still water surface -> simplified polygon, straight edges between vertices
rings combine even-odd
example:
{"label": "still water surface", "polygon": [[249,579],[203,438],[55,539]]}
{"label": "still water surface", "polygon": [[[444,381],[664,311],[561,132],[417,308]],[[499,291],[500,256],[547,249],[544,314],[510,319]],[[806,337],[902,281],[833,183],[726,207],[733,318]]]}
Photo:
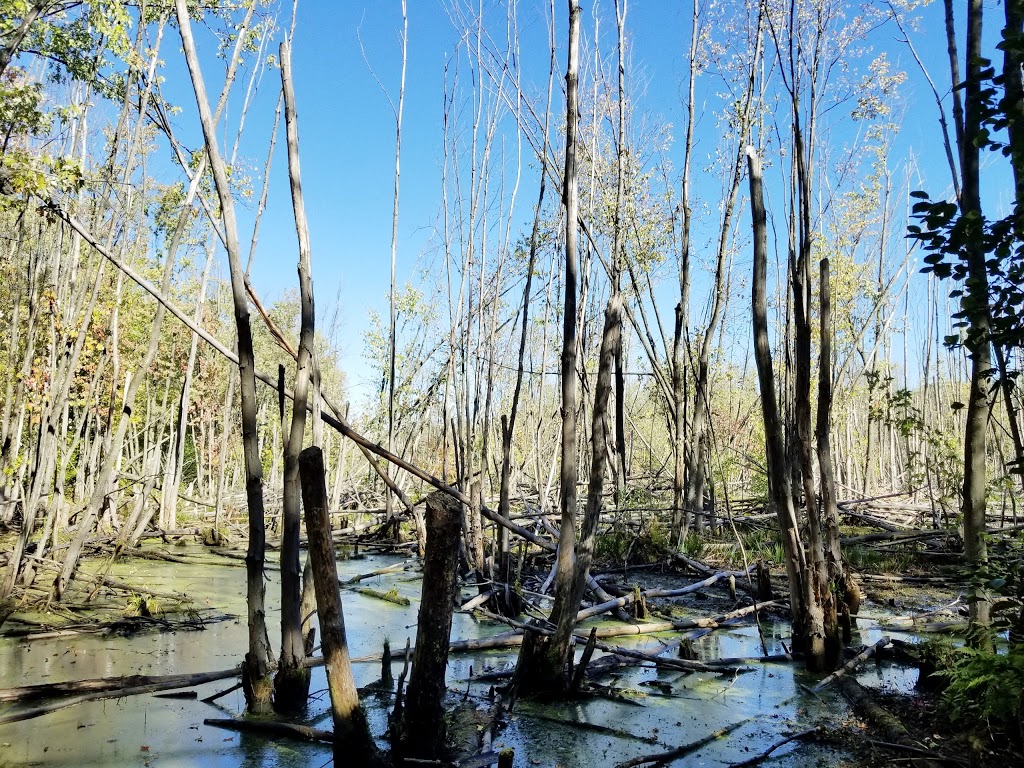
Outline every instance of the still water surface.
{"label": "still water surface", "polygon": [[[514,747],[517,767],[597,768],[692,742],[731,724],[750,719],[734,732],[673,763],[690,766],[727,766],[756,754],[790,733],[824,722],[836,723],[849,715],[845,703],[834,691],[815,696],[800,687],[814,682],[793,665],[770,664],[735,677],[630,668],[604,681],[632,694],[630,704],[602,699],[558,704],[521,702],[494,745]],[[234,716],[245,708],[240,690],[210,705],[197,700],[166,699],[145,695],[80,704],[36,719],[0,727],[0,766],[222,766],[318,768],[331,764],[330,747],[235,733],[203,725],[204,718]],[[67,637],[30,641],[0,639],[0,687],[137,674],[155,675],[215,671],[239,665],[246,643],[243,567],[218,564],[191,566],[136,560],[116,565],[111,575],[158,591],[189,593],[198,605],[239,617],[195,631],[144,634],[131,637]],[[394,588],[413,601],[408,609],[347,591],[342,595],[352,657],[379,653],[384,639],[389,638],[396,653],[414,633],[420,583],[410,571],[375,577],[363,584],[384,591]],[[701,637],[694,644],[702,658],[761,655],[756,629],[740,627]],[[465,692],[471,666],[476,673],[514,664],[515,650],[451,655],[448,670],[448,687]],[[780,749],[768,766],[831,766],[845,763],[845,755],[817,744],[793,744]],[[329,705],[323,668],[313,669],[308,724],[330,729]],[[472,638],[503,632],[506,627],[456,613],[453,622],[452,638]],[[341,579],[402,561],[395,556],[370,556],[365,559],[338,561]],[[865,685],[908,685],[907,675],[899,670],[869,665],[858,677]],[[390,696],[371,696],[365,700],[373,732],[383,734]],[[277,572],[270,571],[267,589],[268,628],[279,627]],[[769,653],[782,653],[788,627],[780,623],[763,624]],[[363,687],[380,677],[379,663],[355,664],[356,683]],[[659,641],[651,635],[608,640],[619,645],[653,650]],[[229,679],[197,687],[199,699],[231,686]],[[873,643],[881,633],[868,629],[854,642]],[[557,721],[591,723],[605,730],[583,730]],[[483,698],[488,688],[473,684],[470,694]]]}

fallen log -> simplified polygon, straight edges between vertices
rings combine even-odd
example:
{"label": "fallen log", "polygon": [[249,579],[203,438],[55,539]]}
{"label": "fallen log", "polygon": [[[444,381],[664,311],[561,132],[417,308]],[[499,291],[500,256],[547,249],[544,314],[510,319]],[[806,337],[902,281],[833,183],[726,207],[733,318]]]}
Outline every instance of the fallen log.
{"label": "fallen log", "polygon": [[666,763],[686,756],[736,730],[751,720],[753,718],[748,718],[720,729],[698,740],[665,752],[633,758],[616,764],[614,768],[632,768],[649,763]]}
{"label": "fallen log", "polygon": [[667,659],[654,655],[597,642],[595,646],[604,652],[653,664],[658,667],[693,672],[708,672],[718,674],[730,673],[735,674],[750,671],[750,668],[720,663],[716,661],[703,662],[686,659]]}
{"label": "fallen log", "polygon": [[459,610],[463,612],[470,612],[483,605],[491,598],[494,593],[493,589],[479,594],[460,606]]}
{"label": "fallen log", "polygon": [[334,734],[330,731],[310,727],[286,722],[262,720],[244,720],[232,718],[208,718],[203,721],[205,725],[241,732],[252,733],[277,737],[288,737],[302,740],[329,743],[334,743]]}
{"label": "fallen log", "polygon": [[[752,594],[757,594],[757,585],[751,582],[749,578],[751,574],[756,568],[756,564],[752,564],[746,570],[723,572],[728,576],[733,576],[736,580],[736,587]],[[690,568],[699,574],[708,577],[714,576],[719,572],[709,566],[692,559],[680,553],[673,553],[671,558]]]}
{"label": "fallen log", "polygon": [[[658,588],[644,591],[639,594],[645,599],[678,597],[697,592],[731,575],[729,572],[717,572],[700,582],[677,589],[662,589]],[[580,610],[577,614],[575,621],[579,622],[608,611],[630,605],[636,600],[636,593],[631,593],[621,597],[615,598],[591,607]]]}
{"label": "fallen log", "polygon": [[891,642],[889,636],[884,636],[873,645],[868,647],[849,661],[842,667],[829,675],[811,688],[812,692],[817,693],[832,683],[853,671],[862,663],[873,656],[883,648],[887,647]]}
{"label": "fallen log", "polygon": [[758,755],[743,761],[730,765],[729,768],[749,768],[759,764],[769,758],[773,752],[791,742],[805,738],[818,732],[819,727],[815,726],[787,737],[773,744],[766,750]]}
{"label": "fallen log", "polygon": [[938,538],[959,537],[960,533],[954,529],[935,529],[927,531],[914,530],[866,534],[855,536],[841,537],[840,542],[842,546],[847,546],[852,544],[878,542],[897,542],[901,543],[921,541]]}
{"label": "fallen log", "polygon": [[415,562],[410,560],[365,573],[340,581],[340,586],[348,586],[356,584],[364,580],[378,576],[406,571],[411,569],[415,566]]}
{"label": "fallen log", "polygon": [[[5,712],[0,717],[0,725],[32,719],[64,708],[91,701],[123,697],[192,686],[238,676],[240,673],[238,667],[217,672],[156,677],[138,676],[108,680],[81,681],[76,683],[53,684],[49,686],[29,686],[30,689],[65,686],[65,692],[57,695],[65,696],[69,693],[90,690],[90,686],[94,686],[89,693],[69,698],[63,698],[35,707]],[[26,689],[9,689],[0,693],[10,696],[11,692]],[[130,684],[139,679],[149,681],[139,684]],[[77,687],[69,690],[68,685]],[[17,701],[7,697],[7,701]]]}
{"label": "fallen log", "polygon": [[152,686],[152,690],[171,690],[234,677],[239,675],[237,667],[226,670],[193,674],[178,674],[158,676],[138,675],[32,685],[4,689],[0,689],[0,702],[10,702],[19,703],[78,694],[91,694]]}
{"label": "fallen log", "polygon": [[360,587],[353,590],[357,593],[372,598],[377,599],[394,604],[407,607],[411,605],[411,600],[405,596],[399,595],[395,589],[388,592],[384,592],[367,587]]}

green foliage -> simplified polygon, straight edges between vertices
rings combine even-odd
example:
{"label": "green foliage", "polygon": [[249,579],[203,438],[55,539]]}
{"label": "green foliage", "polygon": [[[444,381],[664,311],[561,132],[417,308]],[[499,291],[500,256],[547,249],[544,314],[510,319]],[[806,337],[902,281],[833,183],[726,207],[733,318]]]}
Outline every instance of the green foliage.
{"label": "green foliage", "polygon": [[153,617],[161,615],[164,611],[160,603],[155,597],[139,594],[132,594],[129,598],[123,611],[124,615],[130,617]]}
{"label": "green foliage", "polygon": [[926,470],[919,447],[922,441],[928,447],[928,469],[936,484],[933,489],[939,501],[948,507],[959,508],[963,481],[963,464],[959,439],[944,428],[927,422],[922,411],[915,403],[915,394],[907,388],[892,389],[894,377],[876,369],[864,372],[868,384],[869,418],[890,426],[905,439],[917,436],[919,440],[907,442],[908,486],[915,487],[924,484]]}
{"label": "green foliage", "polygon": [[655,498],[652,492],[646,488],[635,486],[626,488],[620,499],[619,506],[625,509],[635,509],[648,508],[653,506]]}
{"label": "green foliage", "polygon": [[853,544],[844,548],[843,553],[845,563],[855,569],[873,572],[892,573],[902,573],[915,562],[915,554],[913,550],[906,547],[895,549],[891,548],[884,551],[877,548],[861,544]]}
{"label": "green foliage", "polygon": [[199,459],[193,433],[189,431],[185,435],[183,457],[181,475],[181,481],[182,485],[187,487],[197,479],[200,468],[198,464]]}
{"label": "green foliage", "polygon": [[[950,296],[960,300],[960,309],[954,315],[954,334],[946,337],[946,344],[951,347],[979,342],[973,336],[985,324],[994,344],[1006,348],[1024,347],[1024,328],[1019,321],[1024,308],[1024,214],[1018,200],[1010,214],[998,219],[990,219],[980,210],[963,210],[953,201],[931,199],[926,191],[911,192],[917,200],[913,207],[913,214],[918,223],[908,227],[909,237],[920,242],[926,252],[924,272],[933,272],[939,278],[955,280],[964,286],[951,289]],[[967,139],[976,146],[1007,157],[1018,172],[1023,170],[1024,158],[1015,156],[1009,145],[997,137],[1009,126],[1015,106],[1006,93],[1003,75],[997,75],[988,60],[982,59],[978,86],[979,92],[976,105],[980,127]],[[968,263],[971,254],[984,256],[987,290],[979,276],[970,274]],[[1024,49],[1024,41],[1011,37],[998,45],[1002,50],[1012,46],[1019,55]]]}
{"label": "green foliage", "polygon": [[691,531],[685,537],[683,541],[682,548],[683,554],[692,559],[700,559],[705,550],[705,540],[701,535],[695,532]]}
{"label": "green foliage", "polygon": [[595,545],[595,557],[600,560],[611,561],[617,563],[631,563],[636,564],[657,562],[663,557],[669,546],[668,532],[655,517],[651,517],[641,521],[637,530],[624,519],[617,520],[608,531],[598,536]]}
{"label": "green foliage", "polygon": [[957,649],[952,655],[952,663],[934,673],[948,682],[943,698],[943,705],[952,721],[976,727],[997,728],[1004,731],[1019,743],[1023,735],[1021,717],[1024,713],[1024,647],[1012,646],[1007,653],[993,653],[966,647]]}
{"label": "green foliage", "polygon": [[273,448],[269,443],[265,444],[261,454],[261,461],[262,473],[264,477],[268,477],[273,461]]}
{"label": "green foliage", "polygon": [[748,562],[760,560],[773,567],[781,566],[785,563],[786,555],[778,532],[775,528],[755,529],[741,534],[743,545],[742,550],[737,542],[733,542],[728,554],[730,564],[739,567],[743,565],[743,555],[745,551]]}

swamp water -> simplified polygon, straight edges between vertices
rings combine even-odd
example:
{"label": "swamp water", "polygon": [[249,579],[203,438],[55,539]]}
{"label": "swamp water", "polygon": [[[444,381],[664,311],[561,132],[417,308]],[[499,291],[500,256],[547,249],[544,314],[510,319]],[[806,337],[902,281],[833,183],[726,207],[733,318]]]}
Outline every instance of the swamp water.
{"label": "swamp water", "polygon": [[[626,702],[597,698],[581,702],[544,703],[520,701],[493,746],[514,748],[516,768],[535,766],[597,768],[693,742],[736,723],[744,723],[731,733],[675,761],[675,765],[726,766],[760,753],[785,736],[815,725],[837,724],[851,714],[840,694],[830,688],[815,696],[800,687],[815,683],[794,664],[755,664],[750,672],[734,676],[627,667],[600,680],[626,693]],[[208,705],[199,700],[229,687],[235,681],[225,680],[198,686],[196,700],[159,698],[151,694],[79,704],[32,720],[0,726],[0,766],[289,766],[315,768],[330,765],[331,747],[228,731],[204,725],[203,718],[232,717],[245,708],[240,689]],[[0,687],[139,674],[154,675],[216,671],[239,665],[246,644],[244,568],[218,560],[197,567],[135,559],[114,567],[111,576],[161,592],[186,592],[197,606],[237,616],[202,630],[99,637],[85,635],[33,640],[0,639]],[[343,589],[346,628],[353,659],[379,653],[386,637],[391,642],[397,679],[406,637],[414,639],[420,581],[410,572],[395,572],[361,582],[381,592],[393,589],[413,602],[406,608]],[[448,687],[462,700],[470,675],[513,666],[518,649],[451,654],[448,666]],[[693,642],[701,659],[762,655],[756,627],[719,629]],[[765,764],[775,766],[831,766],[846,763],[845,754],[820,744],[794,742],[782,748]],[[330,729],[329,700],[323,668],[313,668],[307,725]],[[909,687],[911,675],[889,665],[880,668],[869,662],[857,676],[867,686]],[[458,613],[453,618],[452,639],[478,638],[506,631],[505,626]],[[380,555],[338,562],[341,579],[401,562],[400,557]],[[382,735],[393,696],[373,693],[363,699],[373,732]],[[268,571],[267,602],[272,645],[280,647],[277,571]],[[781,622],[762,622],[768,654],[782,653],[789,629]],[[656,652],[659,635],[607,638],[609,644]],[[380,662],[355,663],[356,684],[365,686],[380,678]],[[471,684],[469,701],[484,701],[489,690],[485,684]],[[876,629],[861,631],[855,642],[874,643],[882,634]],[[660,635],[667,642],[679,634]]]}

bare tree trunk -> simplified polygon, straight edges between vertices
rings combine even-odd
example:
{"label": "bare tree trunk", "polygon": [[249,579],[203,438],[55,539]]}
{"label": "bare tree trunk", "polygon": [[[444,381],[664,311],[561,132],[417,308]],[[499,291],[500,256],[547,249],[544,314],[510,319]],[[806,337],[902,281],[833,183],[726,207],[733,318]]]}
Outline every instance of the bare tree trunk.
{"label": "bare tree trunk", "polygon": [[676,548],[680,547],[689,529],[690,517],[684,501],[687,434],[686,389],[687,356],[685,349],[689,330],[690,258],[690,238],[692,219],[690,195],[690,181],[695,115],[695,84],[697,73],[696,66],[699,41],[699,26],[700,8],[698,0],[693,0],[691,16],[691,36],[689,48],[686,103],[687,123],[685,136],[680,211],[682,215],[679,254],[679,282],[680,298],[675,310],[672,356],[673,450],[674,467],[673,478],[673,509],[669,543]]}
{"label": "bare tree trunk", "polygon": [[[192,333],[184,380],[179,403],[177,423],[174,433],[174,448],[171,454],[165,479],[164,494],[165,518],[161,525],[166,528],[175,528],[177,524],[176,509],[182,474],[185,448],[185,440],[188,423],[188,413],[191,401],[191,389],[199,340],[198,335]],[[215,249],[211,242],[207,247],[207,258],[202,277],[194,317],[197,324],[201,319]]]}
{"label": "bare tree trunk", "polygon": [[[625,21],[627,10],[627,0],[618,0],[615,4],[617,36],[618,71],[618,114],[616,172],[617,180],[613,227],[612,282],[612,292],[617,295],[621,293],[621,269],[625,258],[624,245],[623,204],[625,193],[626,116],[625,69]],[[625,378],[624,373],[622,319],[621,308],[617,308],[616,316],[621,327],[615,332],[614,367],[615,401],[615,451],[617,457],[615,483],[615,502],[617,507],[621,504],[626,488],[628,466],[625,437]],[[592,450],[599,450],[595,442]]]}
{"label": "bare tree trunk", "polygon": [[752,293],[752,310],[755,359],[757,370],[765,431],[766,455],[771,499],[778,519],[786,556],[786,567],[790,590],[790,608],[795,637],[800,637],[805,633],[807,589],[806,556],[799,534],[791,485],[790,473],[785,461],[786,453],[783,429],[778,407],[771,353],[768,337],[766,286],[767,278],[767,219],[763,199],[762,174],[760,161],[753,147],[748,147],[747,151],[754,247]]}
{"label": "bare tree trunk", "polygon": [[[401,145],[407,56],[408,22],[406,0],[401,0],[403,27],[401,36],[402,46],[402,56],[401,79],[397,107],[393,104],[395,123],[395,161],[391,253],[389,364],[388,391],[388,416],[387,447],[389,451],[394,451],[394,404],[395,396],[397,327],[396,302],[396,268],[399,210],[400,168]],[[385,488],[385,502],[388,522],[394,517],[392,492]],[[390,480],[392,470],[389,463],[384,469]],[[397,521],[394,521],[394,532],[397,533]]]}
{"label": "bare tree trunk", "polygon": [[[972,225],[966,237],[968,278],[965,282],[965,292],[971,308],[968,314],[969,328],[966,343],[971,363],[970,390],[966,419],[963,498],[964,541],[967,560],[974,569],[983,567],[988,560],[985,530],[987,475],[987,430],[992,408],[993,387],[991,341],[989,322],[989,285],[983,236],[981,231],[980,150],[974,139],[980,135],[983,105],[981,74],[982,19],[983,9],[981,0],[969,0],[967,13],[966,78],[963,131],[964,140],[960,145],[962,192],[960,201],[961,217],[971,217]],[[987,627],[990,622],[991,602],[982,594],[973,594],[970,604],[970,621],[977,627]]]}
{"label": "bare tree trunk", "polygon": [[185,0],[175,0],[175,10],[200,115],[208,155],[219,199],[228,255],[238,341],[243,441],[245,460],[246,491],[249,514],[249,543],[246,557],[249,646],[243,671],[243,682],[248,707],[252,711],[267,711],[272,686],[269,676],[271,654],[264,613],[264,557],[265,541],[262,469],[259,452],[256,415],[255,365],[249,316],[232,194],[225,165],[218,149],[215,124],[212,115],[191,32],[190,22]]}
{"label": "bare tree trunk", "polygon": [[[563,332],[560,374],[562,427],[561,434],[560,503],[561,518],[559,543],[556,558],[555,597],[551,617],[556,626],[564,625],[566,615],[574,618],[577,610],[574,604],[577,487],[576,390],[578,247],[577,241],[579,204],[577,171],[578,77],[581,9],[578,0],[568,0],[569,20],[569,42],[566,78],[566,133],[565,166],[563,180],[563,203],[565,207],[565,254]],[[570,648],[571,633],[563,631],[551,640],[547,649],[542,679],[554,681],[563,678]],[[602,451],[602,444],[594,444],[594,452]]]}
{"label": "bare tree trunk", "polygon": [[315,317],[311,272],[310,243],[301,184],[296,103],[292,80],[290,46],[287,41],[280,45],[280,59],[288,154],[289,175],[299,251],[298,269],[301,311],[300,334],[294,383],[292,419],[285,446],[281,572],[282,649],[274,687],[274,705],[276,710],[290,714],[301,712],[307,703],[310,677],[309,669],[302,664],[305,653],[302,630],[300,565],[301,499],[298,462],[305,430],[309,384],[314,363],[313,352]]}
{"label": "bare tree trunk", "polygon": [[323,637],[323,654],[326,665],[334,728],[334,765],[354,765],[358,768],[379,766],[381,762],[361,705],[352,671],[338,581],[336,558],[331,538],[322,453],[316,446],[305,449],[299,457],[302,496],[312,569],[317,599],[317,610]]}

